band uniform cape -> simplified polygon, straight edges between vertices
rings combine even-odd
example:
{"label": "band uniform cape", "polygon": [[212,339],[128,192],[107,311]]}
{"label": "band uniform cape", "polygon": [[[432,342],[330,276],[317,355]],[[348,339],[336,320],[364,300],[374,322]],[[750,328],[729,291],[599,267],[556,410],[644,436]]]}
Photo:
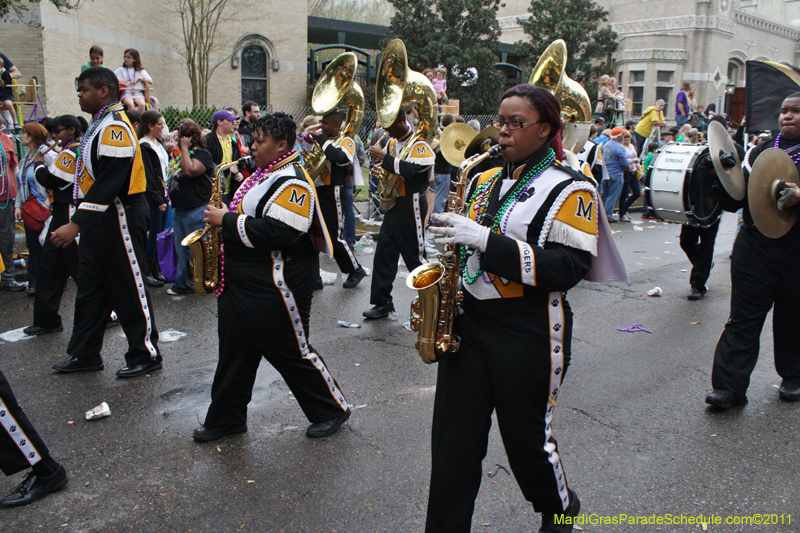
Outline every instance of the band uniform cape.
{"label": "band uniform cape", "polygon": [[[252,230],[248,233],[248,218],[273,218],[300,232],[307,233],[315,249],[326,254],[329,258],[333,257],[333,249],[330,237],[318,202],[316,188],[303,167],[295,164],[300,162],[300,154],[296,153],[282,161],[277,170],[267,175],[265,179],[252,187],[237,206],[236,234],[243,245],[249,248],[254,248],[251,238],[256,238]],[[267,192],[277,183],[279,183],[275,191],[267,197]],[[302,169],[302,175],[294,169]]]}

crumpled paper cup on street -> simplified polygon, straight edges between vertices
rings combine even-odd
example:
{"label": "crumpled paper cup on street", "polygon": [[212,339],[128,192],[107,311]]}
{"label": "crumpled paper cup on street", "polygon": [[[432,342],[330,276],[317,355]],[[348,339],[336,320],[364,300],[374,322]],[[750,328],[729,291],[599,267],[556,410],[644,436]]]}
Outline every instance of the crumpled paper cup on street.
{"label": "crumpled paper cup on street", "polygon": [[90,420],[102,418],[110,416],[111,412],[109,407],[106,402],[102,402],[101,404],[86,412],[86,420]]}
{"label": "crumpled paper cup on street", "polygon": [[646,292],[649,296],[653,296],[655,297],[660,296],[664,293],[660,287],[656,287]]}

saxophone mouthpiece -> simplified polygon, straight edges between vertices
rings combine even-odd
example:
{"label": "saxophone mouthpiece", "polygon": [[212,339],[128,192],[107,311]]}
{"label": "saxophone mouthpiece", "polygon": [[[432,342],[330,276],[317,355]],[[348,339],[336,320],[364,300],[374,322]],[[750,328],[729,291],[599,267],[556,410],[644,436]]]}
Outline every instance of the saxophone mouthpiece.
{"label": "saxophone mouthpiece", "polygon": [[507,147],[506,146],[501,144],[497,144],[493,146],[487,151],[490,155],[490,157],[493,157],[497,155],[503,150]]}

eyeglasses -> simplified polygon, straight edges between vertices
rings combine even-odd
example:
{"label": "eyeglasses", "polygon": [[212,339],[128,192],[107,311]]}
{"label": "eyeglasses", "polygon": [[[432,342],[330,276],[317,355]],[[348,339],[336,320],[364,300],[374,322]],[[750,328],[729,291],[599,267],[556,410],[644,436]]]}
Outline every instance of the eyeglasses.
{"label": "eyeglasses", "polygon": [[54,133],[57,134],[58,134],[67,129],[69,129],[66,127],[60,127],[56,129]]}
{"label": "eyeglasses", "polygon": [[629,135],[624,135],[623,137],[626,139],[629,139],[633,136]]}
{"label": "eyeglasses", "polygon": [[525,122],[517,120],[512,120],[506,121],[496,118],[491,120],[491,125],[497,129],[500,130],[503,126],[507,126],[510,131],[522,129],[525,126],[542,122],[541,120],[529,122]]}

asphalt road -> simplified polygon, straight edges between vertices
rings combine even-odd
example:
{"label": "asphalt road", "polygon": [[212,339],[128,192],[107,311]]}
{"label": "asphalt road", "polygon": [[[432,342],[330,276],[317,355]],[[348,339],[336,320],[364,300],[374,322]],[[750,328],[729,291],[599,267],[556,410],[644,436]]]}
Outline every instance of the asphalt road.
{"label": "asphalt road", "polygon": [[[120,329],[108,330],[104,347],[105,373],[57,375],[49,367],[64,358],[70,327],[61,333],[0,344],[0,364],[23,407],[72,478],[65,490],[27,507],[0,512],[0,531],[139,532],[414,532],[423,530],[430,468],[429,444],[436,366],[423,364],[413,347],[415,334],[403,328],[412,294],[401,275],[395,285],[396,319],[366,322],[360,313],[369,307],[369,276],[354,290],[341,289],[341,279],[315,294],[310,338],[355,408],[349,422],[333,437],[311,441],[303,435],[308,424],[284,382],[268,363],[261,364],[249,413],[248,434],[205,444],[192,442],[191,433],[205,417],[217,357],[216,302],[213,296],[169,297],[163,289],[152,291],[158,328],[179,339],[162,343],[165,370],[138,379],[117,380],[113,373],[122,365],[125,342]],[[613,224],[615,239],[628,267],[632,285],[582,282],[568,296],[575,313],[573,360],[553,422],[565,469],[587,515],[602,523],[581,525],[584,532],[643,532],[704,531],[702,525],[610,525],[601,521],[622,515],[648,517],[712,515],[735,519],[761,513],[776,514],[778,525],[707,525],[709,532],[800,532],[800,405],[779,401],[772,353],[771,320],[764,328],[761,359],[753,374],[747,407],[721,414],[709,412],[702,401],[709,390],[713,351],[729,310],[729,259],[736,217],[726,213],[718,237],[708,294],[702,301],[687,301],[689,265],[678,244],[679,225],[640,221],[636,212],[634,222]],[[498,432],[493,428],[472,530],[484,532],[526,532],[538,530],[539,517],[524,500],[510,472]],[[31,324],[33,300],[22,294],[0,293],[0,331],[14,330]],[[111,417],[85,422],[84,412],[103,401],[109,402]],[[71,283],[62,306],[65,324],[71,327],[75,288]],[[0,479],[0,492],[6,494],[22,479],[22,474]],[[369,248],[359,246],[357,255],[369,267],[372,259]],[[617,331],[636,323],[653,333]],[[361,329],[342,329],[337,320],[360,323]],[[646,290],[661,286],[664,295],[648,298]],[[334,272],[336,266],[323,259],[323,269]]]}

